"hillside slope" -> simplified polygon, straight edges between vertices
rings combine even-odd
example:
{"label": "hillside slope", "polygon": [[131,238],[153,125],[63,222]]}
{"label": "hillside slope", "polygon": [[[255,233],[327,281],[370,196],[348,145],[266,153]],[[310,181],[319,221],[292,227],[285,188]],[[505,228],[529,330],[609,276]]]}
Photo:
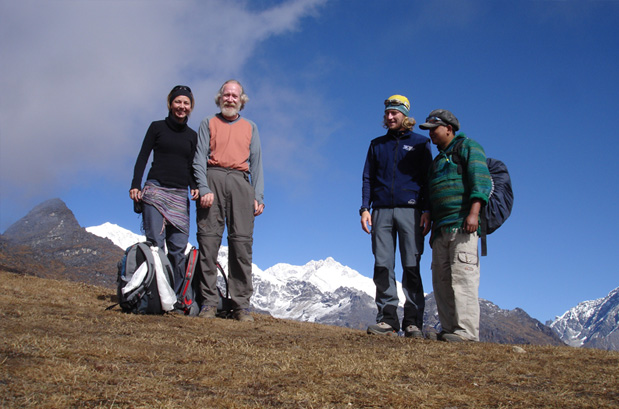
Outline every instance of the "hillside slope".
{"label": "hillside slope", "polygon": [[448,344],[436,341],[366,335],[363,331],[332,326],[283,320],[256,314],[253,324],[220,319],[208,320],[173,315],[161,316],[125,315],[117,309],[106,311],[113,298],[111,289],[78,283],[0,272],[0,407],[50,408],[67,407],[131,407],[292,408],[339,408],[388,407],[392,408],[501,407],[580,407],[611,408],[619,401],[619,352],[547,346],[516,346],[487,343]]}
{"label": "hillside slope", "polygon": [[[56,279],[64,279],[111,288],[115,287],[118,263],[127,245],[143,238],[119,226],[108,223],[100,226],[82,228],[71,211],[61,199],[50,199],[33,208],[27,215],[8,228],[0,238],[0,270]],[[311,261],[302,267],[280,263],[263,271],[254,264],[252,269],[254,291],[251,302],[255,311],[267,311],[273,317],[341,326],[356,329],[364,329],[369,324],[375,322],[376,312],[374,297],[375,288],[372,280],[330,258],[325,260]],[[564,345],[563,341],[547,327],[518,309],[512,311],[504,310],[489,301],[480,299],[481,314],[480,321],[480,339],[486,342],[543,345]],[[426,297],[426,308],[424,314],[424,329],[427,333],[439,331],[438,315],[432,293]],[[225,272],[228,260],[228,249],[223,245],[219,252],[219,261]]]}

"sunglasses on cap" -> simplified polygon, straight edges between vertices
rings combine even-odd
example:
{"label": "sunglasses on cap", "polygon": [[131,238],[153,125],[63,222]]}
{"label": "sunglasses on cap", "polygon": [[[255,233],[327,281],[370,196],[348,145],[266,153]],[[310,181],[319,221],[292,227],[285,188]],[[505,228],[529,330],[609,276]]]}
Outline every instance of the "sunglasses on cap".
{"label": "sunglasses on cap", "polygon": [[384,105],[387,106],[400,106],[400,105],[404,106],[408,109],[409,109],[409,105],[405,102],[397,99],[388,99],[384,101]]}
{"label": "sunglasses on cap", "polygon": [[426,118],[426,122],[428,123],[445,125],[447,124],[442,118],[434,116]]}
{"label": "sunglasses on cap", "polygon": [[172,93],[173,92],[180,90],[185,90],[189,92],[190,93],[192,93],[191,89],[187,86],[181,85],[177,85],[172,89]]}

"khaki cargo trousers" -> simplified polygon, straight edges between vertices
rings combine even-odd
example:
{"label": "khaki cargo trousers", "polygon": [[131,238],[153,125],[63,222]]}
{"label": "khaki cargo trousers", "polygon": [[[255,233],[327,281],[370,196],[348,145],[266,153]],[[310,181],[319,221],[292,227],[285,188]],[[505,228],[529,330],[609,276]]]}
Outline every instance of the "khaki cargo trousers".
{"label": "khaki cargo trousers", "polygon": [[480,310],[478,296],[480,277],[480,267],[478,253],[478,233],[442,232],[433,240],[432,249],[432,271],[433,289],[439,317],[443,331],[457,334],[468,340],[479,341],[479,326]]}

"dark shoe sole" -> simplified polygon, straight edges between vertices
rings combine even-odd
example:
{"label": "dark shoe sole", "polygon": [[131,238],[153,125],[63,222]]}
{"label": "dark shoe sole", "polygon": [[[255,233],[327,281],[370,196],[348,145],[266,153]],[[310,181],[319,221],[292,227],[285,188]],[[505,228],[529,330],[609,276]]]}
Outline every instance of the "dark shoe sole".
{"label": "dark shoe sole", "polygon": [[452,343],[457,343],[468,342],[468,340],[456,334],[448,333],[442,333],[444,334],[440,334],[440,340],[445,342]]}
{"label": "dark shoe sole", "polygon": [[242,311],[244,312],[239,312],[233,313],[232,318],[240,322],[254,322],[254,319],[249,312],[248,312]]}
{"label": "dark shoe sole", "polygon": [[200,311],[199,315],[197,316],[200,318],[208,319],[212,319],[216,318],[216,313],[215,309],[211,309],[213,310],[204,311]]}
{"label": "dark shoe sole", "polygon": [[426,335],[426,339],[434,341],[437,341],[438,339],[437,335],[439,335],[435,332],[427,332]]}
{"label": "dark shoe sole", "polygon": [[397,334],[394,330],[388,331],[390,330],[384,331],[380,330],[376,330],[369,328],[368,327],[367,332],[368,334],[381,335],[393,336],[397,336]]}

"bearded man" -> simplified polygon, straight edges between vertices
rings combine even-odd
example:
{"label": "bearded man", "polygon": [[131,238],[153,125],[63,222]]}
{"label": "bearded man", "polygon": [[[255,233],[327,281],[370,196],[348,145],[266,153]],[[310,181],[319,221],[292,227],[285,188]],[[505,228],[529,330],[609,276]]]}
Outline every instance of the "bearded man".
{"label": "bearded man", "polygon": [[194,174],[200,194],[197,211],[197,219],[201,274],[199,278],[199,295],[202,300],[200,316],[206,318],[215,318],[219,299],[217,287],[217,257],[225,228],[227,228],[229,252],[228,257],[228,287],[232,304],[232,317],[240,321],[254,321],[249,311],[250,299],[253,293],[252,276],[252,254],[254,219],[264,211],[264,186],[260,139],[256,123],[241,117],[240,112],[249,100],[238,80],[229,80],[223,84],[215,98],[216,105],[220,108],[220,112],[203,120],[199,129],[197,146],[193,164]]}

